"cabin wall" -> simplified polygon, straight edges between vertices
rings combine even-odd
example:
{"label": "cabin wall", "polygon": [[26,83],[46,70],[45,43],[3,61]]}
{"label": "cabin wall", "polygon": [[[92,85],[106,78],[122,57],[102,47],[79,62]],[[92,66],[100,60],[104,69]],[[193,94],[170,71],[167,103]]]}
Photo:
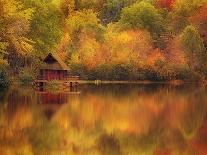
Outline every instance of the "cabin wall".
{"label": "cabin wall", "polygon": [[45,80],[66,80],[67,78],[67,71],[61,70],[43,70],[42,73],[43,71],[42,76],[43,76]]}

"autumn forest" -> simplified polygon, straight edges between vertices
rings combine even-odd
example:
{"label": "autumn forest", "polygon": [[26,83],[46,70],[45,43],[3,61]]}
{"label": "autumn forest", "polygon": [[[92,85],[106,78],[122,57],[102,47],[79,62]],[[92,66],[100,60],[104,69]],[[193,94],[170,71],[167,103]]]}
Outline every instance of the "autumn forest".
{"label": "autumn forest", "polygon": [[0,0],[0,155],[207,155],[207,0]]}
{"label": "autumn forest", "polygon": [[34,79],[37,73],[38,67],[44,57],[50,52],[56,52],[66,63],[70,67],[72,75],[78,75],[85,80],[126,80],[137,81],[141,80],[160,81],[182,80],[185,81],[204,81],[207,77],[207,0],[0,0],[0,87],[6,87],[11,79],[30,80]]}

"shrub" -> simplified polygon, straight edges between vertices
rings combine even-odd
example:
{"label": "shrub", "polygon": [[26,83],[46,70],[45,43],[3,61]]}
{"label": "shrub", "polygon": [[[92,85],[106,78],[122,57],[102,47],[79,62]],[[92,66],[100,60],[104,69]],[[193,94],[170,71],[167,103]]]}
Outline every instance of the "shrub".
{"label": "shrub", "polygon": [[102,80],[110,80],[111,78],[111,73],[112,69],[111,65],[107,64],[101,64],[99,65],[95,68],[94,69],[89,71],[88,76],[89,79],[93,80],[97,79]]}
{"label": "shrub", "polygon": [[176,68],[174,65],[161,60],[158,60],[155,64],[155,69],[156,75],[155,80],[162,81],[171,80],[175,80],[176,78],[176,73],[177,75]]}
{"label": "shrub", "polygon": [[189,67],[187,66],[182,66],[184,67],[179,67],[181,68],[177,69],[178,74],[177,75],[177,79],[181,79],[187,81],[199,81],[204,79],[204,75],[201,74],[201,73],[194,71]]}
{"label": "shrub", "polygon": [[111,76],[111,79],[118,80],[126,80],[130,79],[130,73],[131,75],[130,67],[129,65],[121,64],[115,64],[117,65],[113,65]]}
{"label": "shrub", "polygon": [[7,73],[6,70],[0,68],[0,89],[4,89],[8,87],[10,83],[10,81]]}
{"label": "shrub", "polygon": [[35,76],[33,71],[32,70],[28,68],[25,68],[21,70],[19,74],[19,78],[21,86],[22,85],[28,85],[32,84],[33,80],[34,80],[34,76]]}
{"label": "shrub", "polygon": [[7,71],[7,67],[6,63],[1,63],[0,61],[0,89],[4,89],[8,87],[10,85],[10,81]]}
{"label": "shrub", "polygon": [[46,90],[55,91],[53,92],[58,91],[61,89],[60,85],[61,87],[61,82],[57,80],[53,80],[49,81],[46,85]]}
{"label": "shrub", "polygon": [[83,79],[87,79],[86,73],[87,75],[87,70],[85,66],[83,65],[85,64],[77,63],[72,63],[68,66],[70,66],[71,72],[72,75],[76,75],[81,77]]}

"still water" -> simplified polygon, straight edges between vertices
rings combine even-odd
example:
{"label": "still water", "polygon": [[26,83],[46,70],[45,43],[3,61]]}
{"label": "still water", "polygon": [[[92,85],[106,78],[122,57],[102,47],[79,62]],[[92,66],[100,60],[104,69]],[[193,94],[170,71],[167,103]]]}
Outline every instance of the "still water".
{"label": "still water", "polygon": [[41,93],[29,88],[14,88],[0,93],[0,155],[99,155],[207,155],[207,88],[203,86],[184,85],[179,86],[151,84],[145,85],[113,84],[115,85],[84,85],[79,87],[81,94],[61,93]]}

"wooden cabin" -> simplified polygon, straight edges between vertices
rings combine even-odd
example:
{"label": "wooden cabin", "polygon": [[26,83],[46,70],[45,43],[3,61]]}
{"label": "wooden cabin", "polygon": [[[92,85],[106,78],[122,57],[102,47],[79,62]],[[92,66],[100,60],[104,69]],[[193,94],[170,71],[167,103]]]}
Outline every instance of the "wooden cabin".
{"label": "wooden cabin", "polygon": [[38,79],[47,80],[67,80],[67,79],[69,72],[70,69],[69,68],[61,59],[57,54],[53,53],[49,53],[43,61],[43,65],[40,68],[40,72],[38,78]]}
{"label": "wooden cabin", "polygon": [[70,70],[69,68],[56,53],[50,53],[44,58],[43,63],[40,67],[39,74],[36,80],[35,81],[35,85],[37,86],[38,90],[44,90],[44,87],[46,83],[53,80],[59,80],[61,85],[60,88],[67,87],[65,88],[72,87],[77,87],[79,78],[78,76],[69,76],[69,72]]}

